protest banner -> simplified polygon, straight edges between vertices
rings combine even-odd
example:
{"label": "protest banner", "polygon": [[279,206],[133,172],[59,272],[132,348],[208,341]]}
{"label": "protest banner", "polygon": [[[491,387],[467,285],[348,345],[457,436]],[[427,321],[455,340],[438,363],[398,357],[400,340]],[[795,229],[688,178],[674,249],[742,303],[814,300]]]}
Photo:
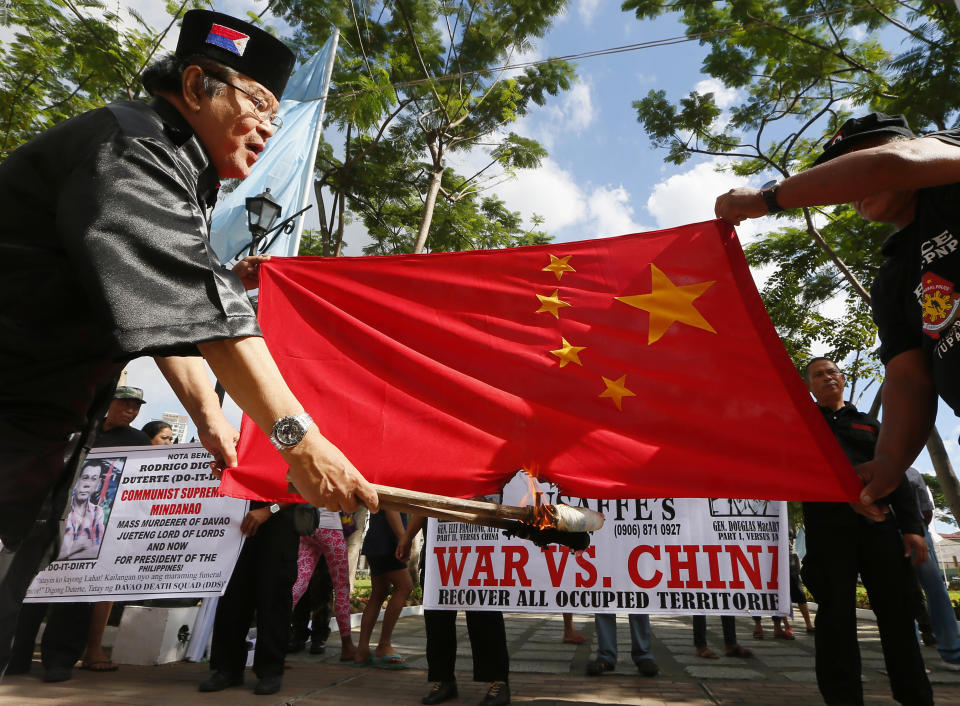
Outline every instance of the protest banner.
{"label": "protest banner", "polygon": [[27,594],[26,602],[94,601],[216,596],[223,593],[242,545],[240,524],[247,510],[247,501],[219,496],[219,481],[210,474],[208,463],[213,457],[198,444],[102,448],[89,454],[71,494],[63,541],[56,559],[35,578]]}
{"label": "protest banner", "polygon": [[[476,525],[428,520],[423,604],[426,609],[499,610],[525,612],[708,614],[772,615],[790,613],[786,509],[786,502],[755,500],[680,498],[597,500],[558,495],[555,485],[541,488],[543,503],[588,507],[606,515],[604,527],[591,535],[591,547],[580,553],[552,544],[542,550],[529,542],[505,536],[498,530]],[[532,496],[528,479],[521,472],[504,487],[502,503],[514,505],[529,503]]]}

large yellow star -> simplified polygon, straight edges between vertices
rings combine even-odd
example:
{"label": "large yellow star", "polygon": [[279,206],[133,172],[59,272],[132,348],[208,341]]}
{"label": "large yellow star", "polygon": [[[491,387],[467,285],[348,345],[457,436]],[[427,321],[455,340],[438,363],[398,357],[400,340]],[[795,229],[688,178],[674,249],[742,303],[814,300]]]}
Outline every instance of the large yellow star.
{"label": "large yellow star", "polygon": [[651,290],[649,294],[636,295],[614,298],[624,303],[650,313],[648,340],[648,346],[659,340],[675,321],[715,333],[717,332],[695,307],[693,302],[716,281],[706,281],[677,287],[661,270],[651,263]]}
{"label": "large yellow star", "polygon": [[571,305],[560,300],[558,294],[559,290],[555,289],[552,295],[548,296],[544,296],[539,294],[536,295],[541,303],[541,307],[534,313],[548,312],[553,314],[555,318],[559,318],[558,309],[562,307],[567,307]]}
{"label": "large yellow star", "polygon": [[567,271],[575,272],[574,268],[568,264],[568,262],[571,256],[567,256],[559,258],[551,254],[549,256],[551,261],[548,266],[544,267],[542,271],[552,271],[556,275],[558,282],[562,277],[563,273]]}
{"label": "large yellow star", "polygon": [[628,389],[625,384],[626,374],[615,381],[609,379],[605,377],[601,376],[606,388],[598,397],[603,397],[612,398],[618,410],[622,411],[622,398],[626,396],[636,396],[636,394]]}
{"label": "large yellow star", "polygon": [[562,337],[562,349],[549,351],[560,359],[560,367],[563,368],[567,364],[572,362],[582,366],[578,356],[579,352],[585,349],[585,347],[572,346],[566,339]]}

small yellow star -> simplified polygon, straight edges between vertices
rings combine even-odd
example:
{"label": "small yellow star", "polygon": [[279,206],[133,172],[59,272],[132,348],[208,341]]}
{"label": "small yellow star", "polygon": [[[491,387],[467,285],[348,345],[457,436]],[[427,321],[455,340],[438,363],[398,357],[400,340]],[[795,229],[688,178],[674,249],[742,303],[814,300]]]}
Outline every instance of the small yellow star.
{"label": "small yellow star", "polygon": [[562,348],[557,350],[553,350],[549,351],[560,359],[560,367],[563,368],[567,364],[572,362],[582,366],[578,356],[579,352],[585,349],[585,347],[573,346],[562,336]]}
{"label": "small yellow star", "polygon": [[601,376],[606,388],[598,397],[603,397],[612,398],[618,410],[622,411],[622,398],[626,396],[636,396],[636,394],[628,389],[625,385],[626,374],[615,381],[613,381],[605,377]]}
{"label": "small yellow star", "polygon": [[676,322],[684,323],[697,328],[716,333],[710,324],[695,307],[693,302],[716,281],[706,281],[687,285],[677,286],[659,269],[651,263],[651,292],[647,294],[619,297],[614,297],[619,301],[639,309],[649,312],[648,345],[652,345]]}
{"label": "small yellow star", "polygon": [[559,318],[558,309],[562,307],[567,307],[571,305],[560,300],[558,296],[559,289],[555,289],[552,295],[548,297],[538,294],[536,295],[541,302],[541,306],[535,313],[547,312],[551,313],[557,318]]}
{"label": "small yellow star", "polygon": [[563,273],[567,271],[573,272],[577,271],[567,263],[571,256],[567,256],[559,258],[551,254],[549,256],[551,261],[548,266],[544,267],[542,271],[553,271],[558,281],[562,278]]}

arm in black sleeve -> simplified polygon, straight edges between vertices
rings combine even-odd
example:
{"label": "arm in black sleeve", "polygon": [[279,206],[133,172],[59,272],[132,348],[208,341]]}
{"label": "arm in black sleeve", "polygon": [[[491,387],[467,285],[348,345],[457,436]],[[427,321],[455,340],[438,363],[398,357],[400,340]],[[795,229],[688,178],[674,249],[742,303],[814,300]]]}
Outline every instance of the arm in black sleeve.
{"label": "arm in black sleeve", "polygon": [[57,231],[96,312],[107,330],[112,331],[117,358],[124,359],[141,354],[168,355],[197,355],[196,343],[261,334],[239,279],[220,266],[208,242],[205,211],[197,196],[196,178],[179,159],[174,146],[152,137],[119,135],[103,143],[66,178],[57,203]]}
{"label": "arm in black sleeve", "polygon": [[924,526],[915,494],[908,481],[904,477],[898,486],[889,496],[890,504],[895,514],[898,525],[902,533],[917,534],[923,536],[924,532]]}

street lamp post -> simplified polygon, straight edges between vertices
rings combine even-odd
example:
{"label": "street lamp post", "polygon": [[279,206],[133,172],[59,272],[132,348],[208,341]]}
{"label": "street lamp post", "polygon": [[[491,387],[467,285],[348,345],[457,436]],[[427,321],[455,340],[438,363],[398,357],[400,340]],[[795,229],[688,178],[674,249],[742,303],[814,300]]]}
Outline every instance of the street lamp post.
{"label": "street lamp post", "polygon": [[268,186],[264,192],[257,196],[246,198],[245,202],[248,218],[248,227],[251,233],[250,255],[255,255],[260,242],[264,239],[282,213],[282,207],[272,197]]}

